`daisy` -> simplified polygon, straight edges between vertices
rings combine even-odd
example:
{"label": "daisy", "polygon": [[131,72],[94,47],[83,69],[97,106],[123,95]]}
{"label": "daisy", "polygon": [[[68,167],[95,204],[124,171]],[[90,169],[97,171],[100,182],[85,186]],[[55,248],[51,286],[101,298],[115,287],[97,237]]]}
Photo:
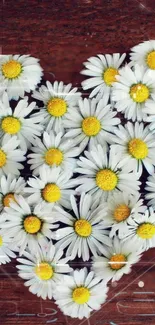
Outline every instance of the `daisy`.
{"label": "daisy", "polygon": [[104,253],[104,245],[109,245],[110,241],[108,237],[109,233],[106,229],[105,231],[106,226],[104,226],[102,221],[106,213],[105,204],[100,205],[98,204],[92,204],[92,197],[88,194],[82,193],[80,200],[79,205],[77,204],[74,195],[71,196],[71,203],[73,214],[67,212],[63,209],[59,207],[56,207],[57,212],[56,215],[56,220],[61,222],[65,225],[63,228],[59,228],[56,232],[55,239],[59,241],[56,243],[56,247],[64,249],[64,248],[68,247],[66,254],[67,257],[69,255],[72,260],[77,256],[85,261],[89,260],[90,252],[95,256],[99,253]]}
{"label": "daisy", "polygon": [[118,128],[115,128],[115,134],[112,138],[114,144],[112,145],[113,149],[120,153],[121,157],[121,162],[122,166],[125,164],[129,164],[132,169],[142,174],[143,168],[143,164],[150,175],[154,172],[155,160],[155,136],[150,132],[148,127],[141,123],[136,122],[135,124],[128,122],[124,127],[120,124]]}
{"label": "daisy", "polygon": [[6,82],[6,81],[2,83],[1,81],[1,77],[0,80],[0,97],[2,97],[2,96],[6,90],[7,87]]}
{"label": "daisy", "polygon": [[9,263],[11,260],[11,259],[16,257],[15,251],[16,253],[18,250],[16,246],[12,243],[12,238],[5,229],[1,229],[1,222],[0,225],[0,265],[3,264]]}
{"label": "daisy", "polygon": [[54,81],[53,86],[48,80],[45,87],[43,84],[39,89],[40,90],[33,93],[33,97],[38,100],[42,101],[44,104],[44,108],[39,111],[39,113],[35,113],[37,117],[38,115],[42,118],[43,122],[46,126],[46,128],[47,132],[51,130],[52,129],[57,133],[63,130],[63,121],[68,110],[68,109],[72,109],[73,107],[77,105],[78,99],[80,98],[81,94],[82,93],[77,92],[77,88],[72,88],[72,84],[65,85],[62,81],[58,83],[58,81]]}
{"label": "daisy", "polygon": [[1,229],[7,229],[9,234],[13,236],[13,241],[19,248],[20,256],[24,251],[28,247],[30,251],[37,251],[38,245],[42,243],[45,247],[48,242],[47,238],[51,240],[53,236],[52,230],[58,227],[53,224],[54,219],[53,219],[51,207],[46,205],[42,203],[31,206],[27,203],[26,199],[24,199],[20,194],[18,197],[15,195],[16,202],[10,202],[10,206],[5,208],[5,212],[3,214],[5,221],[1,223]]}
{"label": "daisy", "polygon": [[80,143],[81,151],[89,144],[89,147],[96,144],[100,143],[105,145],[106,142],[110,143],[111,133],[114,129],[114,127],[120,123],[120,119],[116,117],[116,112],[112,110],[111,106],[107,104],[107,99],[105,98],[98,101],[95,99],[89,100],[85,98],[84,100],[79,100],[79,109],[77,110],[76,108],[68,110],[68,112],[64,121],[64,125],[67,130],[65,137],[73,139],[75,145]]}
{"label": "daisy", "polygon": [[147,72],[143,66],[135,65],[132,70],[127,64],[124,68],[120,69],[119,73],[121,73],[117,77],[118,81],[113,84],[112,99],[115,103],[115,108],[120,112],[125,113],[125,118],[130,119],[133,121],[147,121],[147,114],[154,114],[155,96],[155,81],[153,81],[149,74],[149,70]]}
{"label": "daisy", "polygon": [[97,257],[93,257],[93,262],[92,269],[98,277],[107,281],[111,280],[112,278],[112,282],[120,280],[121,277],[125,274],[130,274],[132,265],[136,263],[140,260],[142,252],[140,249],[135,249],[135,245],[132,241],[128,241],[124,243],[120,241],[117,237],[113,238],[111,247],[107,247],[106,252],[104,257],[99,256]]}
{"label": "daisy", "polygon": [[18,275],[26,281],[24,286],[29,287],[29,291],[34,294],[43,299],[47,298],[52,299],[54,293],[55,293],[57,281],[61,279],[64,273],[68,273],[72,271],[72,270],[67,263],[69,259],[68,257],[63,258],[63,250],[56,250],[54,245],[49,243],[46,249],[42,246],[38,249],[36,253],[25,251],[22,258],[18,258],[17,260],[20,264],[17,265],[18,270]]}
{"label": "daisy", "polygon": [[[7,175],[9,176],[2,175],[0,179],[0,211],[1,211],[6,207],[10,207],[10,202],[12,201],[16,202],[15,199],[15,194],[16,196],[20,195],[24,195],[24,189],[26,184],[24,179],[23,177],[15,178],[14,177],[12,174]],[[1,221],[1,217],[0,219]]]}
{"label": "daisy", "polygon": [[14,99],[18,100],[19,97],[23,97],[25,92],[30,92],[30,91],[35,89],[36,85],[41,81],[41,78],[43,74],[42,69],[39,63],[39,60],[35,58],[28,55],[0,55],[0,80],[2,84],[6,84],[8,96],[9,96],[9,99]]}
{"label": "daisy", "polygon": [[68,208],[70,208],[70,202],[69,198],[72,193],[75,191],[70,188],[74,186],[75,181],[70,179],[72,175],[72,173],[68,171],[69,172],[63,172],[60,167],[55,167],[51,168],[45,165],[41,167],[40,168],[39,178],[35,177],[33,178],[29,178],[28,183],[29,187],[25,188],[25,192],[30,194],[29,198],[28,196],[28,201],[30,204],[34,204],[36,202],[45,202],[46,204],[51,206],[58,205]]}
{"label": "daisy", "polygon": [[52,131],[48,132],[50,133],[45,132],[43,133],[43,137],[42,142],[40,139],[36,139],[33,147],[31,147],[31,151],[34,153],[29,154],[28,157],[29,158],[28,163],[31,165],[30,168],[33,172],[34,176],[39,174],[39,170],[42,165],[46,165],[52,167],[55,165],[60,167],[61,169],[66,171],[70,170],[70,171],[75,169],[76,165],[76,160],[74,157],[78,156],[80,152],[78,148],[74,146],[74,142],[70,139],[65,139],[64,135],[61,131],[57,134],[56,134]]}
{"label": "daisy", "polygon": [[25,152],[20,149],[18,149],[20,142],[17,138],[17,136],[12,136],[11,139],[7,133],[1,140],[0,138],[0,177],[4,174],[8,175],[10,173],[13,175],[20,175],[19,169],[20,170],[24,168],[24,167],[20,162],[24,161],[26,159],[24,156]]}
{"label": "daisy", "polygon": [[134,247],[139,247],[141,246],[143,250],[147,250],[152,247],[155,247],[155,213],[152,208],[147,209],[143,215],[137,216],[135,216],[134,220],[133,218],[129,220],[127,229],[124,229],[124,233],[122,236],[123,241],[130,240],[134,243]]}
{"label": "daisy", "polygon": [[132,52],[130,53],[130,57],[133,64],[137,64],[137,63],[144,66],[145,68],[149,70],[150,77],[155,79],[155,40],[150,40],[141,43],[131,48]]}
{"label": "daisy", "polygon": [[133,196],[125,192],[121,192],[123,193],[116,193],[108,199],[107,204],[105,202],[105,207],[107,207],[107,212],[103,218],[103,222],[107,227],[111,227],[110,236],[111,237],[113,237],[116,233],[118,230],[118,236],[120,237],[126,227],[127,227],[128,221],[130,218],[135,217],[144,213],[147,207],[143,205],[143,201],[144,200],[140,199],[140,194],[138,193]]}
{"label": "daisy", "polygon": [[100,96],[108,95],[108,99],[111,93],[111,87],[113,83],[117,80],[116,77],[119,73],[118,69],[122,64],[126,56],[125,52],[124,54],[115,53],[111,55],[108,54],[104,55],[99,54],[95,57],[90,57],[87,62],[83,63],[86,69],[81,71],[81,74],[91,77],[83,81],[82,84],[83,89],[86,90],[92,88],[94,88],[90,94],[90,98],[94,97],[96,94],[100,93]]}
{"label": "daisy", "polygon": [[82,185],[77,187],[76,191],[81,193],[82,192],[88,192],[93,195],[93,200],[100,199],[107,200],[113,193],[118,192],[125,192],[129,194],[135,195],[139,189],[139,186],[142,182],[138,181],[140,174],[132,171],[129,165],[120,167],[120,155],[110,149],[109,154],[109,158],[103,147],[101,145],[97,145],[99,146],[93,147],[91,151],[85,151],[86,158],[81,156],[77,162],[79,167],[75,171],[84,175],[77,178],[77,182]]}
{"label": "daisy", "polygon": [[153,172],[153,175],[149,176],[146,182],[147,187],[146,185],[145,190],[145,191],[149,192],[145,194],[145,199],[148,200],[148,204],[147,202],[148,205],[153,207],[154,211],[155,209],[155,175]]}
{"label": "daisy", "polygon": [[89,318],[90,314],[93,310],[99,310],[102,304],[106,301],[108,289],[106,283],[99,278],[95,276],[94,272],[88,272],[86,267],[79,270],[74,270],[71,275],[65,275],[63,280],[59,281],[57,284],[57,289],[54,294],[55,302],[64,314],[73,318],[83,319],[84,317]]}
{"label": "daisy", "polygon": [[30,117],[29,114],[30,114],[34,111],[36,107],[36,102],[32,102],[29,106],[28,101],[28,99],[23,99],[19,101],[18,102],[17,106],[13,110],[10,106],[8,96],[6,92],[5,92],[1,100],[0,101],[0,137],[3,137],[6,133],[11,138],[15,134],[20,141],[20,145],[21,149],[27,151],[34,139],[41,135],[42,128],[44,128],[38,123],[40,123],[42,119],[38,117],[34,117],[33,114]]}

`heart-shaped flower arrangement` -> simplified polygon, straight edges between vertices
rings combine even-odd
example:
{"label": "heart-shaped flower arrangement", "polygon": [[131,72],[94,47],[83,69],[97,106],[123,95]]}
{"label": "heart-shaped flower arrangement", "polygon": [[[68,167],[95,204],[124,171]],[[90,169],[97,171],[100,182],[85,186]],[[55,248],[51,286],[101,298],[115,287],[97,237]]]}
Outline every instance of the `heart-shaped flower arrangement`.
{"label": "heart-shaped flower arrangement", "polygon": [[[0,62],[0,238],[0,264],[9,263],[11,258],[17,258],[18,275],[25,280],[25,284],[33,294],[44,299],[53,299],[64,314],[81,319],[89,316],[92,310],[98,310],[106,300],[109,281],[117,281],[125,274],[129,273],[133,264],[139,261],[144,251],[155,246],[155,133],[155,40],[139,44],[131,49],[130,62],[125,62],[126,54],[98,55],[90,58],[84,64],[85,68],[81,73],[89,77],[81,83],[84,90],[92,89],[88,99],[69,84],[56,81],[52,84],[48,81],[39,87],[43,72],[37,59],[26,55],[0,55]],[[145,187],[146,193],[143,201],[141,194]],[[88,266],[76,269],[74,265],[85,266],[86,261]]]}

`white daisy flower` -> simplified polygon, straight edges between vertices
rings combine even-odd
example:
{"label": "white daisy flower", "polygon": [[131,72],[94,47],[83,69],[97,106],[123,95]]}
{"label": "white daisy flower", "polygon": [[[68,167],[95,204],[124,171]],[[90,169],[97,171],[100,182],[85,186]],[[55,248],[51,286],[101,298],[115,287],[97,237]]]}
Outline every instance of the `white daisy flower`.
{"label": "white daisy flower", "polygon": [[140,183],[142,182],[138,181],[140,176],[139,173],[133,172],[130,167],[125,165],[120,167],[120,155],[110,149],[109,154],[109,158],[103,147],[99,144],[90,151],[85,151],[86,158],[81,156],[77,162],[79,167],[75,171],[84,175],[77,178],[77,182],[82,185],[77,187],[76,191],[81,193],[82,192],[88,192],[93,195],[93,200],[100,199],[106,200],[110,197],[116,192],[125,192],[134,195],[138,192]]}
{"label": "white daisy flower", "polygon": [[43,299],[47,298],[52,299],[54,292],[55,294],[57,280],[60,280],[64,273],[68,273],[72,271],[72,270],[67,263],[69,259],[68,257],[63,258],[63,250],[56,251],[55,246],[49,243],[46,249],[42,246],[36,253],[25,251],[23,257],[16,260],[21,264],[17,265],[18,270],[18,275],[26,281],[24,286],[29,287],[29,291],[34,294]]}
{"label": "white daisy flower", "polygon": [[132,241],[128,241],[124,243],[120,241],[117,237],[113,238],[111,247],[107,247],[107,249],[104,257],[99,256],[97,257],[93,257],[93,262],[92,269],[98,277],[107,281],[111,280],[112,278],[112,282],[120,280],[121,277],[125,274],[130,274],[132,265],[136,263],[140,260],[142,252],[140,249],[137,250],[134,243]]}
{"label": "white daisy flower", "polygon": [[70,208],[71,207],[69,197],[71,197],[69,196],[75,192],[70,188],[74,187],[75,180],[71,180],[72,173],[68,171],[68,172],[63,171],[62,172],[60,167],[55,167],[51,168],[45,165],[41,167],[40,168],[39,178],[35,177],[33,178],[29,178],[28,183],[29,187],[25,188],[25,192],[31,194],[28,198],[28,200],[29,204],[33,204],[36,202],[45,202],[48,206],[50,203],[50,206],[58,205],[62,206],[66,208]]}
{"label": "white daisy flower", "polygon": [[133,65],[138,64],[142,65],[147,69],[149,70],[150,77],[155,79],[155,40],[150,40],[141,43],[131,48],[131,50],[130,57]]}
{"label": "white daisy flower", "polygon": [[147,178],[146,185],[148,186],[145,186],[145,191],[149,192],[145,194],[145,199],[148,200],[148,204],[147,202],[148,205],[153,207],[154,211],[155,209],[155,174],[153,173],[154,174],[150,176]]}
{"label": "white daisy flower", "polygon": [[28,201],[21,196],[15,196],[16,202],[10,202],[10,206],[5,208],[5,212],[3,214],[5,221],[1,223],[1,229],[7,229],[8,233],[13,236],[13,241],[19,248],[20,256],[24,251],[28,247],[30,251],[37,251],[39,243],[46,246],[48,242],[47,238],[51,240],[54,234],[53,229],[57,228],[57,225],[53,224],[54,220],[52,215],[52,211],[51,207],[46,205],[42,203],[31,206],[26,202]]}
{"label": "white daisy flower", "polygon": [[151,132],[154,133],[155,133],[155,115],[154,114],[149,116],[148,116],[146,121],[149,123],[148,127]]}
{"label": "white daisy flower", "polygon": [[115,53],[111,55],[108,54],[104,55],[99,54],[95,57],[90,57],[87,62],[83,62],[86,69],[81,71],[81,74],[91,77],[83,81],[82,84],[83,89],[86,90],[92,88],[94,88],[90,94],[90,98],[94,97],[96,94],[100,93],[100,97],[101,96],[107,95],[109,97],[111,93],[111,87],[113,83],[117,80],[116,77],[119,73],[118,69],[122,64],[126,56],[125,52],[124,54]]}
{"label": "white daisy flower", "polygon": [[18,250],[16,246],[12,243],[12,238],[5,229],[1,229],[1,222],[0,225],[0,265],[3,264],[9,263],[11,260],[11,259],[16,257],[15,251],[16,253]]}
{"label": "white daisy flower", "polygon": [[130,119],[133,121],[147,121],[147,115],[154,114],[155,96],[155,81],[150,78],[149,71],[146,71],[144,67],[137,65],[131,69],[127,64],[124,68],[120,69],[119,74],[120,75],[116,77],[118,81],[113,84],[112,99],[115,103],[115,107],[117,111],[125,114],[125,118]]}
{"label": "white daisy flower", "polygon": [[40,81],[43,74],[42,69],[39,63],[39,60],[35,58],[28,55],[0,55],[0,80],[2,84],[6,84],[7,88],[7,92],[9,97],[9,99],[14,99],[18,100],[19,97],[23,97],[25,92],[29,92],[28,93],[32,90],[34,90],[36,86]]}
{"label": "white daisy flower", "polygon": [[143,215],[135,216],[136,217],[129,220],[127,229],[124,229],[124,233],[122,236],[123,241],[130,240],[131,240],[135,248],[136,247],[142,247],[143,250],[147,250],[152,247],[155,247],[155,213],[152,208],[147,209]]}
{"label": "white daisy flower", "polygon": [[148,127],[141,123],[136,122],[135,124],[128,122],[124,127],[120,124],[118,128],[115,128],[115,134],[112,138],[113,142],[112,148],[121,155],[121,164],[119,165],[129,164],[132,169],[142,174],[143,170],[143,164],[150,175],[154,172],[155,160],[155,136],[150,132]]}
{"label": "white daisy flower", "polygon": [[29,114],[36,108],[36,103],[34,102],[29,105],[28,103],[28,99],[23,99],[18,102],[17,106],[13,110],[10,106],[8,96],[6,92],[3,95],[2,99],[0,101],[0,137],[2,137],[6,134],[8,134],[10,138],[11,137],[15,134],[20,141],[20,145],[21,149],[27,151],[34,139],[40,136],[43,128],[39,123],[41,122],[42,118],[38,116],[39,117],[34,117],[33,113],[29,118]]}
{"label": "white daisy flower", "polygon": [[48,80],[45,87],[43,84],[39,89],[40,90],[33,93],[33,97],[38,100],[42,101],[44,104],[44,108],[39,111],[39,113],[36,113],[36,116],[41,116],[43,122],[46,126],[47,133],[48,132],[52,129],[57,133],[63,130],[63,121],[68,110],[68,109],[72,108],[77,105],[78,99],[80,98],[81,94],[82,93],[77,92],[77,88],[72,88],[72,84],[65,85],[62,81],[58,83],[58,81],[54,81],[53,86]]}
{"label": "white daisy flower", "polygon": [[7,86],[7,82],[5,81],[2,82],[1,79],[0,77],[0,96],[1,98],[6,90]]}
{"label": "white daisy flower", "polygon": [[[26,185],[25,181],[23,177],[15,178],[14,177],[12,174],[7,175],[9,176],[2,175],[0,179],[0,211],[1,211],[6,207],[10,207],[10,202],[12,201],[16,202],[15,198],[15,194],[16,196],[20,195],[24,195],[24,189]],[[1,221],[1,217],[0,219]]]}
{"label": "white daisy flower", "polygon": [[89,318],[90,314],[93,310],[99,310],[102,304],[106,301],[108,289],[106,283],[99,278],[95,276],[94,272],[88,272],[87,268],[84,268],[80,270],[75,270],[70,276],[66,275],[64,276],[64,280],[58,282],[54,296],[56,303],[59,307],[65,316],[66,315],[75,318],[83,319],[84,317]]}
{"label": "white daisy flower", "polygon": [[75,145],[80,143],[81,151],[89,144],[89,148],[93,145],[97,145],[99,143],[106,145],[106,142],[110,143],[111,133],[113,131],[114,127],[120,123],[120,119],[116,117],[116,112],[112,110],[111,106],[107,104],[107,99],[105,98],[98,101],[95,99],[89,100],[85,98],[84,100],[79,100],[79,109],[76,108],[68,110],[68,112],[64,121],[64,125],[68,132],[66,132],[65,137],[73,139]]}
{"label": "white daisy flower", "polygon": [[147,207],[143,205],[143,201],[144,200],[140,199],[140,194],[138,193],[133,196],[125,192],[120,192],[122,193],[116,193],[111,196],[105,204],[105,207],[107,207],[107,212],[103,219],[104,224],[108,227],[112,227],[110,233],[110,237],[112,237],[117,234],[116,233],[118,230],[118,236],[120,237],[127,225],[129,218],[135,217],[139,215],[144,213]]}
{"label": "white daisy flower", "polygon": [[0,177],[4,174],[8,175],[10,173],[13,175],[20,175],[19,169],[20,170],[24,168],[24,167],[20,162],[24,161],[26,159],[24,155],[26,153],[25,152],[18,148],[20,142],[17,138],[17,136],[12,136],[11,139],[7,133],[1,140],[0,138]]}
{"label": "white daisy flower", "polygon": [[106,213],[105,204],[100,205],[98,204],[92,204],[92,197],[88,194],[82,193],[80,198],[79,207],[77,203],[74,196],[71,196],[71,201],[72,209],[75,215],[73,215],[58,207],[56,207],[57,212],[56,215],[56,220],[61,222],[65,225],[63,228],[59,228],[56,232],[55,239],[59,241],[56,243],[56,247],[63,249],[67,247],[66,256],[69,255],[72,260],[77,256],[85,261],[89,260],[90,252],[95,256],[99,253],[104,253],[104,245],[110,245],[109,232],[105,230],[106,226],[104,226],[102,221]]}
{"label": "white daisy flower", "polygon": [[74,142],[70,139],[65,139],[64,135],[61,131],[57,134],[56,134],[52,131],[48,132],[50,133],[45,132],[43,133],[43,137],[42,142],[40,139],[36,139],[33,147],[31,147],[31,151],[34,153],[29,154],[28,157],[29,158],[28,163],[31,164],[30,169],[34,171],[33,172],[34,176],[39,174],[39,170],[42,165],[46,165],[52,167],[55,165],[60,167],[61,169],[66,171],[70,170],[70,171],[75,169],[76,165],[76,160],[74,157],[78,156],[80,152],[78,148],[74,146]]}

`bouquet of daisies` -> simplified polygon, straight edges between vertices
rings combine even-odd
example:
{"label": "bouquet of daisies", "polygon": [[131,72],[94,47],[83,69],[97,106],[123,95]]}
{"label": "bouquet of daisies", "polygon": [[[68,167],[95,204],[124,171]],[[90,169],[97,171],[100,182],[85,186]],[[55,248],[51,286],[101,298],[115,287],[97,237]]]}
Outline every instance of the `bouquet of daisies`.
{"label": "bouquet of daisies", "polygon": [[130,60],[126,60],[126,54],[98,55],[90,58],[84,64],[85,68],[81,73],[89,77],[81,83],[85,96],[70,84],[66,85],[62,82],[41,82],[43,71],[37,59],[27,55],[0,55],[0,264],[9,263],[11,259],[16,258],[18,273],[32,293],[43,299],[53,299],[64,314],[74,318],[88,318],[93,310],[99,310],[107,297],[109,281],[117,281],[125,274],[129,273],[133,264],[139,261],[144,251],[155,246],[155,122],[155,41],[151,40],[140,44],[131,49]]}

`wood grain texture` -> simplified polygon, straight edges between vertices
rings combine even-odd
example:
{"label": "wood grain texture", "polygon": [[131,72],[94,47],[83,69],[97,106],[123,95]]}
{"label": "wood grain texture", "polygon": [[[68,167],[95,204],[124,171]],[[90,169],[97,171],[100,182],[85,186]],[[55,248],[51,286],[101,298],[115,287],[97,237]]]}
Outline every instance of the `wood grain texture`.
{"label": "wood grain texture", "polygon": [[[30,54],[39,58],[45,73],[45,79],[54,80],[62,80],[66,83],[70,82],[79,87],[83,77],[78,73],[82,68],[82,62],[92,55],[100,53],[128,52],[130,47],[144,40],[155,39],[155,30],[154,26],[155,16],[155,5],[154,0],[82,0],[61,0],[57,1],[49,0],[22,0],[18,1],[8,0],[2,0],[0,10],[1,24],[0,47],[2,54]],[[128,276],[124,276],[118,284],[114,284],[110,288],[107,302],[100,311],[94,313],[88,321],[73,320],[62,315],[51,301],[43,301],[29,293],[22,280],[17,277],[15,264],[0,266],[0,325],[30,325],[34,324],[39,325],[52,324],[67,325],[97,325],[134,325],[155,324],[155,284],[154,280],[155,274],[155,250],[145,253],[141,262],[133,268],[133,272]],[[144,282],[143,289],[138,286],[139,280]]]}

